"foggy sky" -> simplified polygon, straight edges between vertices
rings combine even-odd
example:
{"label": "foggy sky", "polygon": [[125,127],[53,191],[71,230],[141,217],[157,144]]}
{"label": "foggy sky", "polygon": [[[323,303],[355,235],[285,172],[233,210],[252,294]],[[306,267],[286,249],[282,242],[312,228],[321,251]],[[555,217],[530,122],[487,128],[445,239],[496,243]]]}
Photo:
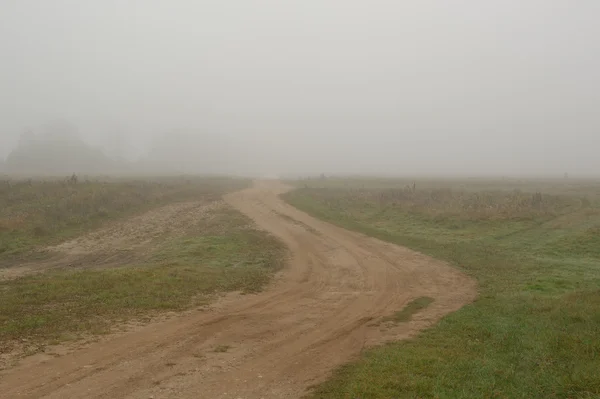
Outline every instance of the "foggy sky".
{"label": "foggy sky", "polygon": [[27,128],[34,129],[52,119],[63,118],[77,126],[84,139],[109,151],[135,157],[150,149],[155,138],[174,129],[194,130],[198,147],[217,134],[238,145],[229,168],[246,172],[255,164],[257,172],[430,174],[447,173],[476,174],[600,174],[600,2],[594,0],[566,1],[539,0],[451,1],[280,0],[160,1],[0,0],[0,159],[16,146],[20,133]]}

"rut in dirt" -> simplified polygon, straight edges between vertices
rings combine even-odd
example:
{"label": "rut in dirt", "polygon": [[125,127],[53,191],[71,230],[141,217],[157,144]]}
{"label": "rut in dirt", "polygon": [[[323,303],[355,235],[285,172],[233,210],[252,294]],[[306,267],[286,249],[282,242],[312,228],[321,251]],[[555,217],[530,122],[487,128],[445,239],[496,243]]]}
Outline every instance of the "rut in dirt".
{"label": "rut in dirt", "polygon": [[[278,182],[256,182],[255,187],[225,196],[226,201],[253,219],[257,225],[277,236],[289,247],[291,255],[288,267],[266,291],[255,295],[228,297],[211,310],[194,312],[112,336],[63,356],[28,361],[0,375],[0,398],[46,398],[294,398],[302,396],[308,387],[324,380],[334,368],[357,357],[363,348],[390,340],[409,338],[476,298],[476,285],[473,280],[445,263],[415,252],[319,221],[283,202],[278,195],[290,189]],[[413,300],[422,297],[432,298],[433,302],[404,323],[381,323]]]}

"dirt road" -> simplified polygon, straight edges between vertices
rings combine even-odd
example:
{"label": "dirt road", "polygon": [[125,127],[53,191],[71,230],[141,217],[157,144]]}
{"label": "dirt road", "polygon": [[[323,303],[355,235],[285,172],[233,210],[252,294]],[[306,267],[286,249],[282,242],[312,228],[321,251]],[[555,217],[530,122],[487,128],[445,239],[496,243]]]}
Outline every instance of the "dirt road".
{"label": "dirt road", "polygon": [[[356,357],[365,346],[391,339],[407,338],[474,299],[476,292],[475,282],[444,263],[414,252],[321,222],[284,203],[278,196],[287,188],[278,182],[259,182],[252,188],[226,196],[226,201],[252,218],[261,227],[281,238],[292,251],[289,266],[267,291],[256,295],[232,296],[220,302],[212,309],[193,312],[112,336],[68,354],[42,360],[26,360],[21,365],[0,374],[0,398],[6,398],[255,398],[298,398],[309,386],[326,379],[332,369]],[[415,316],[411,322],[392,325],[378,323],[383,317],[392,315],[411,300],[423,296],[433,297],[436,301]]]}

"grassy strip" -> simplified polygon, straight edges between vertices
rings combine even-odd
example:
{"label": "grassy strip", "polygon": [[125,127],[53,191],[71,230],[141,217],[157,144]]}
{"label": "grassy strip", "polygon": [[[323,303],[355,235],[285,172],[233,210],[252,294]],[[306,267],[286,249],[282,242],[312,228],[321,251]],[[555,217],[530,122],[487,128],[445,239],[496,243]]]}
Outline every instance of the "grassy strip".
{"label": "grassy strip", "polygon": [[166,204],[179,201],[212,201],[220,198],[224,193],[240,189],[248,185],[249,181],[243,179],[223,178],[180,178],[135,180],[73,181],[50,180],[28,181],[0,181],[0,261],[18,260],[39,246],[57,243],[76,236],[99,226],[104,222]]}
{"label": "grassy strip", "polygon": [[82,334],[95,334],[107,332],[115,323],[168,310],[180,310],[206,303],[214,293],[228,291],[257,292],[268,282],[274,272],[282,267],[285,250],[281,243],[271,236],[251,227],[247,218],[231,208],[224,207],[217,210],[215,214],[198,224],[185,236],[172,239],[156,250],[148,264],[109,269],[65,271],[51,272],[0,283],[0,346],[7,350],[16,339],[25,339],[34,343],[48,343],[76,337]]}
{"label": "grassy strip", "polygon": [[413,315],[426,308],[432,303],[433,303],[434,299],[429,297],[420,297],[415,299],[409,303],[401,310],[397,312],[392,316],[383,319],[382,321],[385,322],[389,321],[399,323],[403,322],[407,322],[411,320]]}
{"label": "grassy strip", "polygon": [[[480,284],[480,297],[476,302],[446,317],[437,325],[411,341],[395,343],[368,351],[360,360],[337,371],[331,380],[317,387],[312,396],[320,398],[404,398],[426,397],[447,398],[503,397],[518,398],[591,398],[600,396],[600,236],[600,211],[596,202],[573,197],[542,198],[542,202],[506,202],[507,198],[539,199],[529,194],[498,192],[467,193],[451,191],[442,196],[436,187],[413,194],[384,189],[312,188],[308,187],[286,194],[285,199],[293,205],[327,221],[385,240],[409,247],[450,262],[476,278]],[[507,204],[496,207],[496,212],[489,211],[494,204]]]}

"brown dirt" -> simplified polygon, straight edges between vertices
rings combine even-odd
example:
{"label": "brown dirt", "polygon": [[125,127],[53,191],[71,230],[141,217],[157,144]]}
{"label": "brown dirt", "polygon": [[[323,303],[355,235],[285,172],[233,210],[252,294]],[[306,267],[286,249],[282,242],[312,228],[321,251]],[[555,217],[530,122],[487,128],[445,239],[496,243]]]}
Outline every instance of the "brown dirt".
{"label": "brown dirt", "polygon": [[[315,219],[283,202],[278,196],[288,188],[276,182],[259,182],[252,188],[226,196],[226,201],[255,220],[258,225],[279,237],[289,246],[292,256],[288,267],[269,289],[259,295],[229,296],[210,310],[191,312],[104,339],[71,353],[37,361],[28,360],[0,375],[0,398],[6,398],[236,398],[298,398],[310,386],[324,380],[334,368],[355,358],[364,347],[386,341],[408,338],[476,298],[476,285],[474,281],[446,264],[410,250],[345,230]],[[379,327],[375,322],[393,314],[413,299],[424,296],[436,299],[431,305],[414,316],[412,321],[391,327]]]}

